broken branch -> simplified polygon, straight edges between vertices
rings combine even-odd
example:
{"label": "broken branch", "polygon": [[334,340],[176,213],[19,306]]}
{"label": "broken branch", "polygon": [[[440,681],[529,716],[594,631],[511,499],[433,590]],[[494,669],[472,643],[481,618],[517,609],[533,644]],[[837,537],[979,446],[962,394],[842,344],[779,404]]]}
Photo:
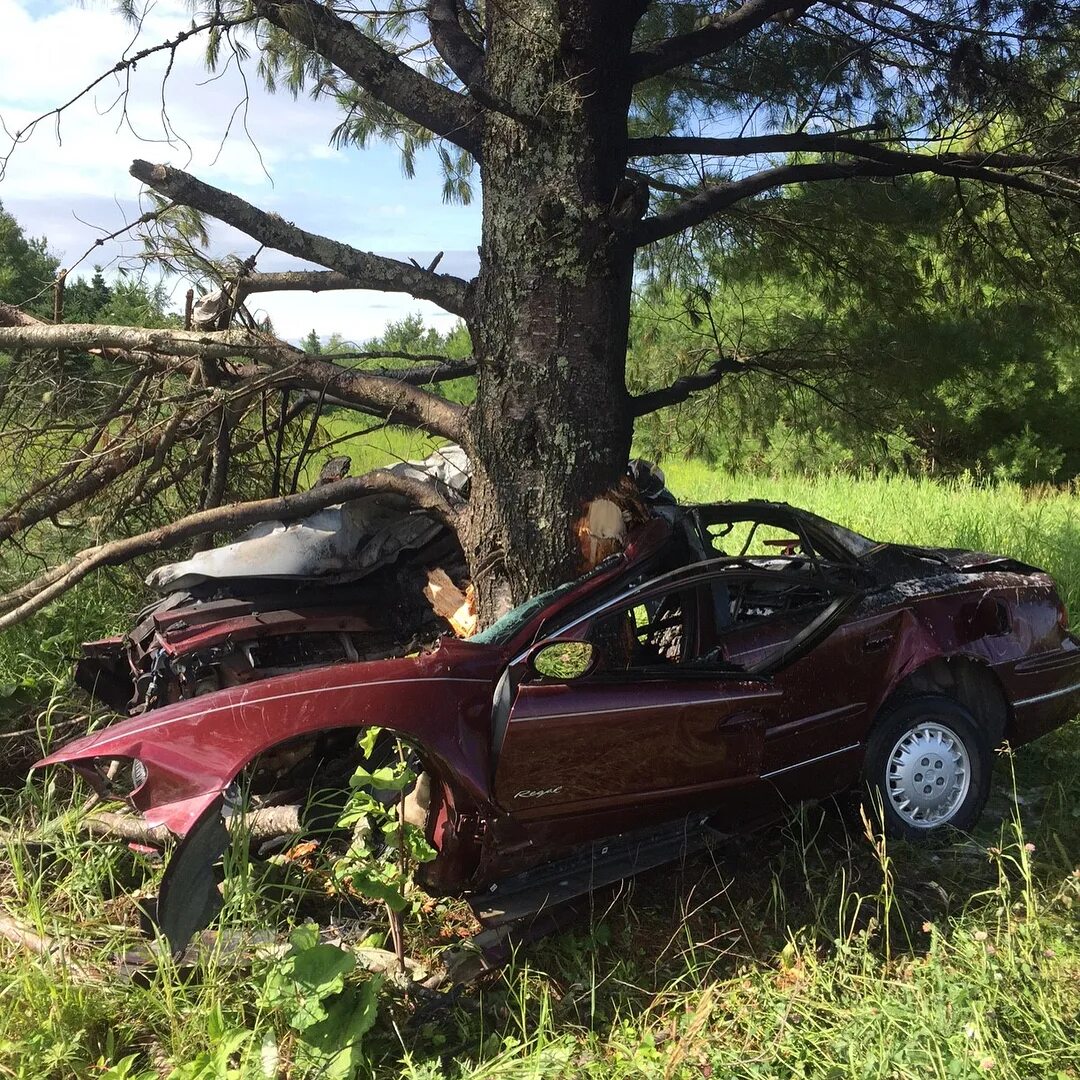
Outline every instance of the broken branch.
{"label": "broken branch", "polygon": [[[159,363],[176,357],[202,361],[245,357],[264,364],[274,373],[274,385],[323,392],[334,401],[454,440],[460,439],[464,407],[420,388],[419,383],[440,381],[472,373],[467,369],[451,369],[441,365],[427,371],[372,373],[343,367],[306,353],[272,336],[244,330],[200,331],[167,330],[84,324],[0,327],[0,349],[64,347],[72,350],[113,349],[141,357],[149,355],[159,357]],[[246,371],[232,374],[248,378],[260,372]]]}
{"label": "broken branch", "polygon": [[455,530],[459,511],[434,484],[405,477],[380,469],[359,477],[348,478],[294,495],[260,500],[204,510],[147,532],[83,550],[64,563],[8,595],[0,598],[0,608],[14,595],[30,597],[0,617],[0,630],[18,624],[68,590],[93,571],[103,566],[122,564],[142,555],[166,549],[209,532],[236,529],[271,520],[295,520],[325,507],[377,492],[397,493]]}

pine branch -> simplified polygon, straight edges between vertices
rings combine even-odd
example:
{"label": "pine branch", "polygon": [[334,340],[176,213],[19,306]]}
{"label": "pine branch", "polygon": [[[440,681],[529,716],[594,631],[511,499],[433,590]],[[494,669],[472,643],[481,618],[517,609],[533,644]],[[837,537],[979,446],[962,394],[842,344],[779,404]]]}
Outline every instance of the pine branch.
{"label": "pine branch", "polygon": [[826,132],[795,132],[724,138],[669,136],[631,139],[627,142],[630,157],[645,157],[689,155],[739,157],[773,153],[789,154],[798,152],[835,153],[890,163],[909,163],[914,158],[923,158],[936,165],[954,167],[1011,169],[1057,166],[1074,166],[1080,162],[1080,154],[1039,155],[998,152],[949,152],[921,155],[914,151],[892,148],[878,141],[853,137],[849,134]]}
{"label": "pine branch", "polygon": [[804,13],[811,4],[798,0],[748,0],[735,10],[711,16],[705,26],[697,30],[661,41],[635,52],[631,57],[634,68],[634,80],[638,82],[646,80],[729,47],[764,25],[768,21],[781,16],[788,23]]}
{"label": "pine branch", "polygon": [[349,22],[315,0],[253,0],[252,10],[328,60],[363,89],[401,115],[468,151],[478,161],[480,156],[480,123],[482,112],[476,102],[433,81],[405,63]]}
{"label": "pine branch", "polygon": [[630,403],[632,415],[638,417],[655,412],[665,407],[681,403],[689,398],[694,394],[717,385],[727,374],[737,374],[745,372],[750,367],[746,363],[725,358],[720,358],[705,371],[681,377],[669,386],[632,397]]}
{"label": "pine branch", "polygon": [[629,230],[632,241],[638,246],[643,246],[697,225],[739,202],[771,190],[794,184],[842,179],[885,178],[930,173],[962,179],[969,179],[1039,195],[1069,195],[1044,183],[1004,171],[965,164],[950,163],[931,155],[889,151],[885,160],[861,160],[788,164],[760,171],[738,180],[711,185],[692,197],[683,199],[664,213],[644,218]]}
{"label": "pine branch", "polygon": [[356,284],[351,287],[393,292],[404,292],[421,299],[426,299],[455,314],[465,316],[468,310],[469,284],[462,279],[449,275],[430,272],[400,261],[360,250],[330,238],[304,230],[277,215],[260,209],[231,193],[205,183],[184,171],[136,159],[129,170],[131,175],[167,198],[231,225],[264,245],[334,270]]}

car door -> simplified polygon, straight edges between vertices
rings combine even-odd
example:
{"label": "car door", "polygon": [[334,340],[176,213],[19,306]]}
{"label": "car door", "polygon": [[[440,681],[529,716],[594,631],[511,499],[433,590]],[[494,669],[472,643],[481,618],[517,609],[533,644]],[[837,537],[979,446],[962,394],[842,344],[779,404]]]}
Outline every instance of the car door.
{"label": "car door", "polygon": [[[727,559],[716,564],[675,572],[577,620],[517,659],[503,679],[504,723],[496,715],[495,795],[501,806],[521,821],[587,815],[595,819],[595,836],[603,835],[617,821],[618,831],[700,809],[755,816],[746,793],[759,785],[765,732],[783,716],[783,692],[772,677],[770,658],[782,665],[809,647],[835,623],[840,599],[824,596],[768,655],[756,657],[753,671],[725,661],[717,647],[716,595],[728,596],[749,578],[790,585],[781,573],[733,568]],[[570,638],[589,643],[596,653],[592,667],[572,679],[540,674],[534,661],[553,643]]]}

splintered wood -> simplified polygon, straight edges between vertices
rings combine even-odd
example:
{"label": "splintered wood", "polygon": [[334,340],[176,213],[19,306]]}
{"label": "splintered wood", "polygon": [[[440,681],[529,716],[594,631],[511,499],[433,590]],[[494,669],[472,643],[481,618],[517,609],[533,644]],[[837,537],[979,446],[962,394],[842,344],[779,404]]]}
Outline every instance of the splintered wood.
{"label": "splintered wood", "polygon": [[578,520],[575,529],[584,571],[593,568],[609,556],[625,548],[629,529],[648,520],[650,515],[637,489],[629,477],[624,477],[616,488],[586,504],[584,511]]}
{"label": "splintered wood", "polygon": [[607,498],[598,498],[590,502],[577,527],[578,541],[587,570],[594,567],[606,557],[623,549],[626,539],[627,529],[622,510],[615,502]]}
{"label": "splintered wood", "polygon": [[475,606],[475,594],[473,586],[469,584],[464,592],[457,587],[446,573],[439,567],[428,571],[428,584],[423,591],[435,613],[448,621],[455,635],[460,638],[469,638],[477,629],[477,614]]}

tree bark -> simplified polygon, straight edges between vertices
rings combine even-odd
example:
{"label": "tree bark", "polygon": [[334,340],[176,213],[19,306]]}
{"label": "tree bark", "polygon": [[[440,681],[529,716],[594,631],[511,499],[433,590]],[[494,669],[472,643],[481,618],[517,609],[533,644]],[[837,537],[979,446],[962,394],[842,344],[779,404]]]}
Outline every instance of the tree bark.
{"label": "tree bark", "polygon": [[619,229],[628,214],[640,216],[638,191],[625,185],[626,117],[631,95],[630,37],[645,3],[620,0],[530,0],[509,11],[501,5],[487,5],[486,89],[509,105],[514,117],[491,111],[485,117],[482,175],[484,215],[476,310],[482,314],[470,321],[479,368],[477,395],[466,427],[474,474],[463,541],[477,591],[481,620],[488,623],[513,603],[571,577],[581,569],[572,527],[589,499],[613,486],[625,469],[633,427],[624,375],[634,251]]}

